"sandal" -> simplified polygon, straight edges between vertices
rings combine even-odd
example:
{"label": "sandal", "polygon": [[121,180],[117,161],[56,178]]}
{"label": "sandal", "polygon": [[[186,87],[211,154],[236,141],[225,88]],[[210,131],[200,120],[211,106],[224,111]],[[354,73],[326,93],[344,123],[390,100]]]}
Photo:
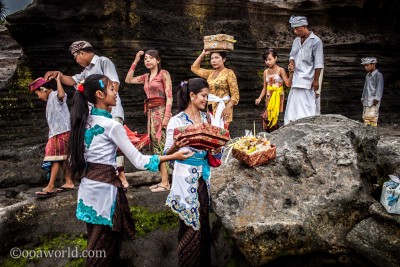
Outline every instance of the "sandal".
{"label": "sandal", "polygon": [[158,184],[155,188],[151,189],[151,192],[163,192],[170,191],[170,185],[169,187],[165,187]]}
{"label": "sandal", "polygon": [[72,187],[73,188],[66,187],[62,187],[64,186],[61,187],[57,189],[56,190],[57,193],[61,193],[73,190],[76,188]]}
{"label": "sandal", "polygon": [[50,192],[48,191],[38,191],[40,192],[35,192],[35,196],[39,198],[46,198],[54,196],[57,194],[57,191]]}

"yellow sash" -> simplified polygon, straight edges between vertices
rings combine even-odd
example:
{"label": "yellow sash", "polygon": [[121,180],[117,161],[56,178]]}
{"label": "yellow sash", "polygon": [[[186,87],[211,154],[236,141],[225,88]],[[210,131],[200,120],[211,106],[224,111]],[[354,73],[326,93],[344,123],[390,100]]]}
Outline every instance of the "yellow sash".
{"label": "yellow sash", "polygon": [[268,126],[270,127],[275,126],[278,120],[280,108],[280,101],[281,95],[283,91],[283,86],[278,87],[269,85],[267,87],[267,91],[272,91],[272,94],[269,100],[269,102],[267,108],[268,119],[269,123]]}

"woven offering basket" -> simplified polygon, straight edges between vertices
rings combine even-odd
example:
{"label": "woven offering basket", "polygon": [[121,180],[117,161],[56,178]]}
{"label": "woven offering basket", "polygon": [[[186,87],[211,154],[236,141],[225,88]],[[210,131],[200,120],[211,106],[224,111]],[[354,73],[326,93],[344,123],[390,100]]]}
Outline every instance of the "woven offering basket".
{"label": "woven offering basket", "polygon": [[204,50],[212,52],[229,51],[233,51],[234,49],[234,44],[236,41],[233,36],[228,35],[224,34],[218,34],[216,35],[205,36],[204,39]]}
{"label": "woven offering basket", "polygon": [[204,124],[195,124],[184,127],[179,127],[174,130],[174,135],[182,134],[180,138],[185,138],[189,141],[188,146],[203,150],[206,149],[215,149],[224,146],[226,142],[230,140],[230,134],[228,130],[214,126],[210,124],[202,123]]}
{"label": "woven offering basket", "polygon": [[262,165],[266,163],[271,160],[276,158],[276,146],[271,144],[271,148],[268,150],[263,150],[249,154],[237,149],[233,149],[232,152],[233,157],[247,165],[247,166],[252,167]]}
{"label": "woven offering basket", "polygon": [[148,134],[137,134],[136,136],[140,138],[140,141],[135,143],[131,143],[139,150],[143,149],[146,145],[150,144],[150,138]]}

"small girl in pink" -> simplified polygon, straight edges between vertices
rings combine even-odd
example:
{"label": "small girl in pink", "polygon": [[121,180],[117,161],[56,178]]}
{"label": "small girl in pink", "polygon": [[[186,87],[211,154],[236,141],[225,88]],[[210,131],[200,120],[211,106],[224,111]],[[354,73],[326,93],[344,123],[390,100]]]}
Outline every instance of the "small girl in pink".
{"label": "small girl in pink", "polygon": [[[151,142],[152,149],[154,154],[162,155],[164,150],[165,140],[165,130],[171,117],[171,111],[173,98],[172,95],[172,83],[170,75],[166,70],[161,69],[161,59],[157,50],[149,50],[145,53],[142,51],[137,52],[135,59],[126,77],[125,82],[132,84],[144,84],[144,90],[147,96],[147,99],[144,103],[144,111],[147,115],[148,121],[147,127]],[[160,165],[161,179],[161,183],[154,185],[149,188],[152,192],[166,191],[170,190],[167,167],[166,163]],[[138,76],[134,76],[134,72],[138,62],[143,54],[145,67],[151,72]]]}

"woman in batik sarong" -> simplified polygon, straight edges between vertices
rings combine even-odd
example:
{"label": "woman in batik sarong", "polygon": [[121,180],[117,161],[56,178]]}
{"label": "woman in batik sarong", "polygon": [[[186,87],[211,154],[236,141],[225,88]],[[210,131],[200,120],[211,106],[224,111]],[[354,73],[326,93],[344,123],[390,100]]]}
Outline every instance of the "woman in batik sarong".
{"label": "woman in batik sarong", "polygon": [[[210,93],[208,97],[208,108],[212,115],[212,124],[222,128],[228,129],[230,123],[233,119],[233,106],[238,104],[239,100],[239,90],[236,76],[233,70],[225,68],[226,54],[225,52],[206,52],[204,49],[191,67],[192,72],[199,76],[207,80],[210,89]],[[200,68],[201,63],[206,55],[211,54],[211,59],[210,59],[213,70]]]}
{"label": "woman in batik sarong", "polygon": [[[165,149],[165,153],[168,155],[184,149],[188,149],[196,153],[192,157],[183,161],[179,160],[174,162],[173,177],[171,190],[167,199],[166,203],[173,211],[179,215],[180,223],[178,237],[178,257],[180,266],[211,266],[210,251],[211,247],[209,218],[210,200],[210,168],[207,158],[207,151],[195,149],[187,146],[188,142],[186,138],[179,139],[180,136],[173,136],[175,128],[195,124],[208,123],[207,114],[201,110],[205,109],[209,92],[208,83],[203,79],[197,77],[186,82],[182,82],[178,89],[177,101],[180,113],[170,119],[167,129],[167,133]],[[215,156],[220,158],[220,153]]]}
{"label": "woman in batik sarong", "polygon": [[60,169],[64,168],[65,162],[67,158],[67,148],[70,131],[70,114],[66,103],[67,97],[60,80],[62,74],[59,71],[56,77],[57,85],[57,90],[53,91],[47,81],[43,78],[39,78],[29,84],[30,91],[35,93],[41,101],[46,101],[46,117],[49,128],[49,136],[45,151],[44,165],[50,165],[50,175],[48,185],[40,191],[35,193],[36,196],[43,198],[53,196],[58,192],[65,191],[72,189],[74,186],[73,182],[68,172],[64,172],[66,183],[57,190],[55,188],[55,183]]}
{"label": "woman in batik sarong", "polygon": [[293,72],[290,72],[289,79],[284,69],[276,65],[277,57],[277,51],[273,49],[269,49],[263,56],[264,61],[268,68],[264,71],[263,76],[263,89],[259,97],[254,101],[258,106],[266,94],[266,106],[265,110],[262,115],[263,121],[263,129],[267,131],[267,132],[271,132],[278,129],[278,125],[279,113],[283,112],[284,104],[284,91],[283,84],[290,88],[291,86],[293,76]]}
{"label": "woman in batik sarong", "polygon": [[[118,178],[116,170],[116,152],[118,147],[135,167],[142,170],[158,171],[160,163],[169,160],[184,160],[192,155],[189,151],[180,151],[171,155],[165,156],[154,155],[150,156],[143,155],[132,145],[122,124],[114,120],[109,112],[111,107],[116,105],[116,92],[113,88],[113,84],[106,76],[95,74],[86,78],[83,84],[78,84],[78,90],[74,96],[71,111],[71,129],[68,150],[68,166],[73,177],[83,177],[79,186],[76,215],[78,219],[87,223],[88,241],[87,251],[105,251],[105,255],[91,258],[87,258],[86,266],[109,266],[115,263],[119,255],[119,249],[123,231],[132,239],[134,234],[134,223],[130,213],[127,199],[121,182]],[[94,104],[89,113],[88,102]]]}
{"label": "woman in batik sarong", "polygon": [[[154,154],[161,155],[164,149],[165,141],[165,130],[171,117],[171,109],[173,100],[172,93],[172,84],[170,74],[165,70],[161,69],[161,59],[157,50],[149,50],[145,52],[141,51],[137,52],[135,59],[128,72],[125,81],[126,83],[135,84],[144,84],[144,90],[147,96],[147,99],[144,104],[144,111],[147,115],[148,121],[147,125],[148,133],[150,136],[152,149]],[[161,183],[154,185],[149,188],[152,192],[169,191],[170,187],[168,176],[167,164],[161,164]],[[134,76],[135,69],[143,53],[145,67],[151,72],[138,76]]]}

